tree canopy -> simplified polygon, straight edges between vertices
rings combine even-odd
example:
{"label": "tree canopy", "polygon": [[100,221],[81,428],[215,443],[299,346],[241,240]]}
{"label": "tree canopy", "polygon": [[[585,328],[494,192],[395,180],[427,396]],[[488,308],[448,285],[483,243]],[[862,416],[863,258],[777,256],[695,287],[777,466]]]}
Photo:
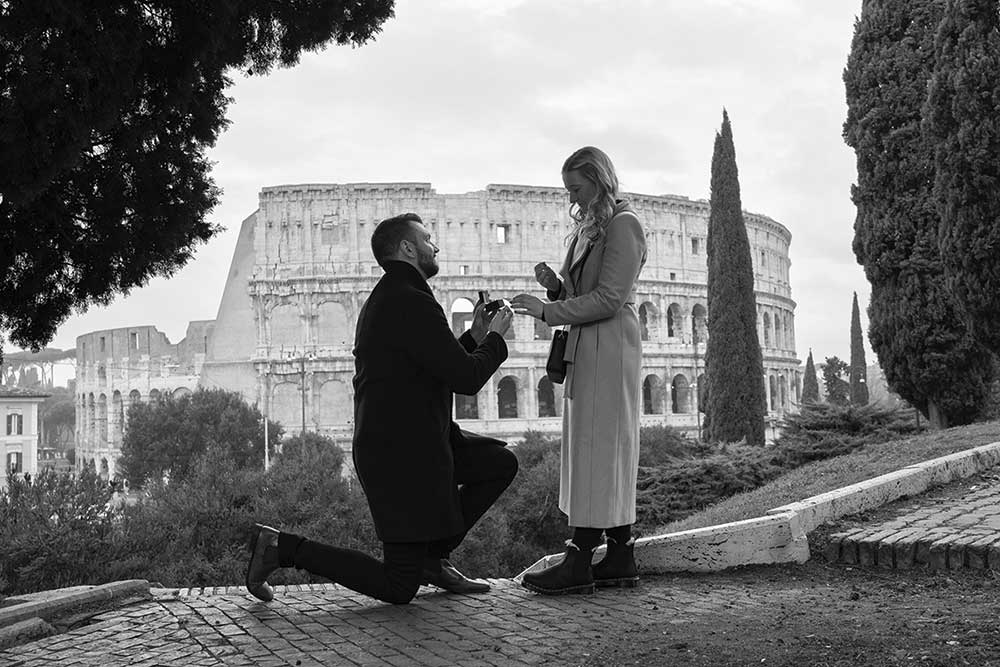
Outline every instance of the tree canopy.
{"label": "tree canopy", "polygon": [[810,349],[808,355],[804,374],[802,390],[802,403],[819,402],[819,385],[813,358],[812,350]]}
{"label": "tree canopy", "polygon": [[850,364],[834,356],[826,358],[822,373],[824,385],[828,402],[835,405],[846,405],[849,401],[849,383],[843,379],[843,375],[849,372]]}
{"label": "tree canopy", "polygon": [[[220,389],[199,389],[191,394],[176,398],[169,396],[159,400],[134,404],[129,408],[118,467],[133,486],[142,486],[147,480],[158,479],[166,473],[171,481],[187,479],[196,460],[210,450],[223,452],[238,468],[264,467],[264,428],[262,415],[257,408],[246,403],[240,394]],[[269,420],[269,439],[272,449],[281,436],[283,427]]]}
{"label": "tree canopy", "polygon": [[935,147],[935,171],[934,192],[940,217],[939,234],[942,261],[948,284],[973,335],[995,354],[1000,354],[1000,185],[1000,0],[949,0],[934,43],[934,62],[924,114],[924,128],[932,137]]}
{"label": "tree canopy", "polygon": [[850,389],[850,403],[856,405],[866,405],[869,400],[869,391],[867,385],[867,370],[857,295],[856,291],[853,296],[850,332],[851,342],[851,349],[849,377]]}
{"label": "tree canopy", "polygon": [[0,332],[22,347],[37,348],[52,339],[56,329],[73,310],[106,303],[159,275],[169,275],[190,260],[195,248],[220,230],[206,218],[221,194],[211,179],[207,152],[225,127],[229,72],[267,73],[273,66],[294,66],[302,52],[322,49],[330,43],[360,45],[370,40],[393,13],[393,0],[298,0],[294,2],[207,0],[112,0],[97,2],[0,2],[0,249]]}
{"label": "tree canopy", "polygon": [[733,442],[745,439],[748,444],[764,445],[766,401],[764,390],[762,354],[757,333],[757,316],[751,255],[742,209],[734,142],[728,114],[723,110],[723,124],[715,139],[711,173],[711,192],[707,244],[708,276],[707,280],[708,338],[706,349],[706,375],[709,385],[706,395],[709,439],[713,441]]}
{"label": "tree canopy", "polygon": [[992,366],[984,348],[974,340],[961,316],[961,309],[947,286],[937,239],[939,219],[932,190],[935,175],[932,145],[921,132],[921,112],[934,59],[933,39],[944,8],[941,0],[871,0],[864,3],[844,75],[849,109],[843,137],[856,152],[858,180],[851,193],[857,208],[853,249],[872,287],[869,309],[869,339],[891,388],[929,417],[936,427],[969,422],[979,414],[985,399]]}

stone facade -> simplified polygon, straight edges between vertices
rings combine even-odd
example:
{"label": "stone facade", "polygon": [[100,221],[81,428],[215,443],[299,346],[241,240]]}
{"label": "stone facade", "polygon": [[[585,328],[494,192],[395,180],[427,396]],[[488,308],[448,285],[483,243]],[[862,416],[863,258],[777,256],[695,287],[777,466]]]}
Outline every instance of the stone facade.
{"label": "stone facade", "polygon": [[0,451],[3,455],[4,467],[0,481],[0,490],[7,488],[7,472],[12,472],[16,475],[30,474],[34,475],[38,469],[38,440],[39,407],[50,394],[38,390],[13,387],[0,387],[0,418],[4,419],[0,427]]}
{"label": "stone facade", "polygon": [[114,478],[129,406],[135,402],[153,400],[165,395],[180,396],[197,388],[214,321],[197,321],[189,323],[185,338],[177,344],[172,344],[167,337],[153,326],[138,326],[92,332],[78,337],[76,341],[76,467],[93,466],[102,477]]}
{"label": "stone facade", "polygon": [[[410,210],[422,216],[440,248],[440,274],[429,282],[459,334],[468,326],[477,290],[488,289],[494,298],[525,292],[545,296],[533,277],[533,265],[542,260],[559,269],[570,227],[567,196],[561,188],[497,184],[466,194],[439,194],[426,183],[359,183],[265,187],[260,193],[258,210],[243,222],[215,327],[201,371],[201,383],[238,390],[293,434],[304,428],[327,433],[349,448],[353,413],[353,335],[359,310],[382,272],[372,257],[369,237],[380,220]],[[697,431],[698,386],[703,374],[706,312],[706,243],[709,203],[676,196],[628,195],[647,229],[649,256],[637,289],[644,344],[643,424],[668,424],[693,433]],[[528,428],[557,434],[561,429],[562,387],[545,379],[544,366],[552,332],[529,317],[516,317],[509,340],[510,357],[477,397],[456,397],[456,416],[463,427],[514,441]],[[759,335],[763,350],[768,404],[772,418],[797,406],[800,393],[800,362],[795,353],[794,308],[789,281],[789,230],[765,215],[745,214],[756,279]],[[386,406],[386,418],[392,419],[392,406]]]}

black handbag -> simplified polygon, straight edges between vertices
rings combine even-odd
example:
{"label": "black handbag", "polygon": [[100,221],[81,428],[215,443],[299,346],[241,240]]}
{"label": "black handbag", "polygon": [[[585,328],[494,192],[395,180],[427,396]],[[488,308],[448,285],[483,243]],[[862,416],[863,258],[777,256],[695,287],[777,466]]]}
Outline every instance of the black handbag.
{"label": "black handbag", "polygon": [[565,329],[558,329],[553,332],[553,336],[548,358],[546,364],[546,375],[553,383],[562,384],[565,378],[567,369],[567,363],[564,358],[566,349],[568,334]]}

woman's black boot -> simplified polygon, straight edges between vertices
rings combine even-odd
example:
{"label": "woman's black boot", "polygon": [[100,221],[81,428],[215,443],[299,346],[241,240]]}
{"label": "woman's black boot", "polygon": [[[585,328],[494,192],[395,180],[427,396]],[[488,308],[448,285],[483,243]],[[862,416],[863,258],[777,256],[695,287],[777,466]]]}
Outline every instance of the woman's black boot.
{"label": "woman's black boot", "polygon": [[635,539],[631,538],[624,544],[620,544],[614,538],[608,537],[607,542],[607,551],[601,562],[593,566],[592,573],[594,584],[598,587],[636,587],[639,580],[638,572],[634,557],[634,547]]}
{"label": "woman's black boot", "polygon": [[595,588],[591,569],[592,549],[582,553],[580,549],[572,540],[567,540],[565,556],[562,561],[539,572],[525,574],[522,579],[522,586],[537,593],[553,595],[576,593],[593,593]]}

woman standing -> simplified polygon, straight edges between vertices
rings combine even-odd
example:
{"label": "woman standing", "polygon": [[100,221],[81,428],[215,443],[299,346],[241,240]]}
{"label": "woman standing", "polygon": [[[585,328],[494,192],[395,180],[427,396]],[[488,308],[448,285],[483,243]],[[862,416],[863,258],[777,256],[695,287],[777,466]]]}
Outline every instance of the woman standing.
{"label": "woman standing", "polygon": [[[604,151],[586,146],[573,153],[562,166],[562,177],[570,199],[570,214],[576,225],[559,276],[543,262],[535,267],[536,279],[547,290],[548,304],[529,294],[519,294],[511,301],[515,312],[538,318],[551,326],[570,324],[565,356],[568,366],[565,380],[559,504],[574,532],[563,561],[540,572],[525,574],[522,584],[533,591],[550,594],[593,591],[595,585],[634,585],[638,580],[630,525],[634,523],[639,444],[641,338],[635,299],[636,282],[646,258],[646,241],[640,221],[627,202],[619,199],[619,186],[613,165]],[[591,569],[592,553],[601,542],[602,531],[607,535],[607,555]]]}

